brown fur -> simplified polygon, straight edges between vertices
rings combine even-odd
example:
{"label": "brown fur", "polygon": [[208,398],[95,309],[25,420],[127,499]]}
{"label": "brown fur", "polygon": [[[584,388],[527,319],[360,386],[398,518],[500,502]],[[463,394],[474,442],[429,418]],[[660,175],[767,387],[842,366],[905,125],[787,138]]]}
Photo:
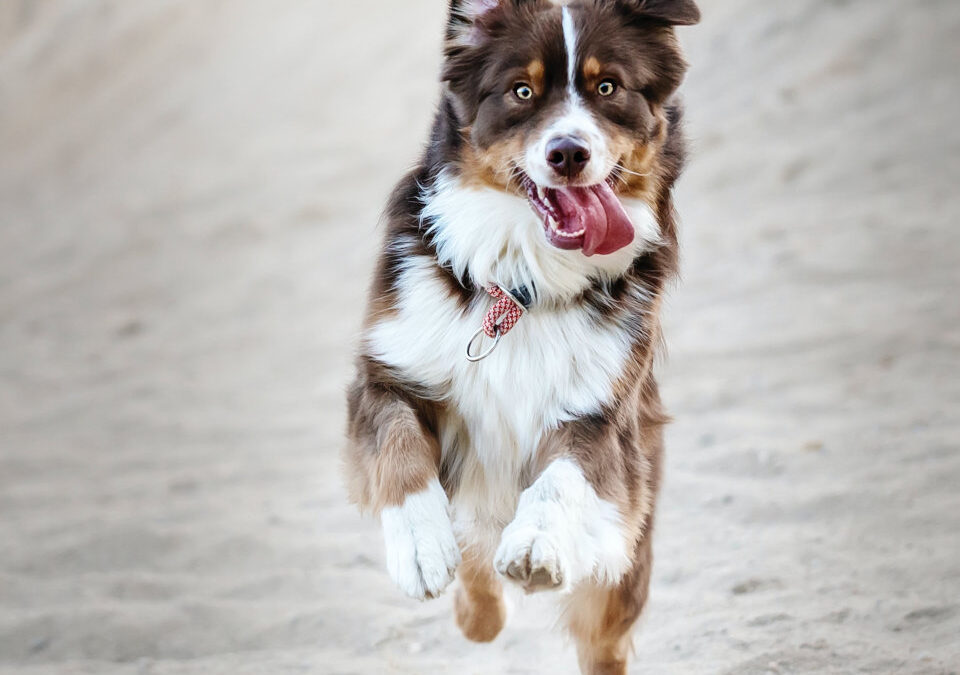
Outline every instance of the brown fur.
{"label": "brown fur", "polygon": [[[644,198],[658,218],[663,245],[638,257],[621,279],[598,281],[571,302],[587,309],[596,322],[628,326],[634,338],[631,361],[617,382],[611,405],[595,414],[577,419],[546,435],[520,481],[529,487],[554,459],[573,458],[598,496],[618,506],[633,548],[631,569],[615,587],[603,587],[591,582],[576,588],[570,600],[566,623],[577,644],[582,671],[591,675],[626,674],[631,631],[647,600],[652,564],[651,536],[661,473],[663,427],[667,422],[652,369],[661,339],[659,310],[666,284],[676,274],[678,240],[671,192],[684,160],[680,107],[673,95],[686,69],[671,26],[695,23],[700,16],[692,0],[583,0],[574,5],[590,13],[583,31],[583,66],[577,76],[586,91],[593,91],[602,79],[614,76],[623,86],[611,100],[593,100],[602,128],[626,170],[615,175],[620,195]],[[443,78],[447,85],[423,162],[396,188],[388,209],[385,246],[374,277],[365,325],[366,329],[397,310],[396,283],[404,254],[435,255],[431,241],[422,232],[420,220],[420,185],[429,185],[441,168],[455,168],[465,181],[518,192],[510,167],[528,137],[549,122],[561,100],[556,73],[566,73],[563,47],[557,45],[560,16],[545,0],[504,0],[472,28],[455,11],[451,16]],[[406,495],[422,491],[430,480],[439,477],[447,492],[455,492],[458,478],[442,465],[437,430],[443,409],[437,395],[362,353],[348,397],[350,443],[345,456],[351,495],[359,504],[374,511],[402,504]],[[486,552],[467,550],[458,573],[462,585],[455,597],[456,621],[468,639],[484,642],[493,640],[503,628],[505,617],[501,583]],[[483,291],[439,265],[434,272],[461,306],[484,301]],[[559,580],[537,577],[537,570],[519,569],[510,574],[530,591],[556,586]],[[540,100],[537,107],[520,105],[508,92],[515,81],[530,83]],[[469,29],[483,34],[479,42],[464,41]],[[557,303],[548,309],[563,311],[570,306]]]}
{"label": "brown fur", "polygon": [[484,643],[493,641],[500,633],[506,623],[506,609],[503,598],[503,589],[490,561],[468,550],[457,573],[462,585],[457,589],[454,599],[455,615],[457,623],[464,635],[472,641]]}
{"label": "brown fur", "polygon": [[349,435],[356,449],[347,464],[350,493],[355,502],[377,512],[388,506],[400,506],[406,496],[424,490],[431,478],[438,477],[440,454],[439,443],[429,427],[432,408],[419,402],[415,406],[393,386],[375,381],[377,374],[382,379],[389,377],[370,362],[366,368],[360,367],[361,375],[351,388],[348,395]]}

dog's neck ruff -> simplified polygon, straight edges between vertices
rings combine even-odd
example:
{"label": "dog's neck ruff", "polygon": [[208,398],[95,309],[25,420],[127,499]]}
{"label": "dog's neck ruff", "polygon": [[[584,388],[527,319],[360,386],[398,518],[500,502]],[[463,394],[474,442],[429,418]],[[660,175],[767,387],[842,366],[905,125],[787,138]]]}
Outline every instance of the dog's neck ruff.
{"label": "dog's neck ruff", "polygon": [[526,198],[490,187],[479,187],[465,182],[451,170],[443,170],[429,185],[423,187],[420,198],[423,205],[420,215],[422,232],[432,245],[439,265],[448,270],[465,287],[491,288],[495,286],[512,292],[527,288],[533,304],[538,306],[564,304],[575,299],[597,282],[611,281],[623,275],[637,257],[661,245],[659,225],[650,207],[640,199],[622,199],[634,225],[635,237],[630,245],[610,255],[585,256],[582,251],[562,250],[552,245],[545,236],[542,218],[534,212]]}

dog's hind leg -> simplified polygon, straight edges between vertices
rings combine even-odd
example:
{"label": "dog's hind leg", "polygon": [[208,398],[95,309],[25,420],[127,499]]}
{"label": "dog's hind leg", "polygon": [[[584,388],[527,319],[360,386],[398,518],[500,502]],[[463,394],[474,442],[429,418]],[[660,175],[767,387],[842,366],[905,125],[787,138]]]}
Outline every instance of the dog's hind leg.
{"label": "dog's hind leg", "polygon": [[632,631],[647,601],[652,561],[650,539],[644,536],[637,544],[633,567],[615,587],[586,584],[575,590],[568,601],[566,615],[568,628],[576,643],[581,670],[584,675],[627,675],[629,658],[632,650]]}
{"label": "dog's hind leg", "polygon": [[506,609],[503,597],[503,587],[494,570],[492,562],[489,558],[469,550],[464,553],[464,558],[458,572],[461,586],[457,588],[454,600],[455,614],[457,623],[466,638],[472,641],[483,643],[492,642],[499,634],[503,628],[506,620]]}

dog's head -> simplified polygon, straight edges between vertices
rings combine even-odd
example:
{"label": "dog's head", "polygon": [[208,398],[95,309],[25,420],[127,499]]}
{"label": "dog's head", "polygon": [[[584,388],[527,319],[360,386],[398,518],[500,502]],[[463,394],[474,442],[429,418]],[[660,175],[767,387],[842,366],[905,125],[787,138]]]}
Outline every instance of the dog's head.
{"label": "dog's head", "polygon": [[635,233],[618,197],[646,192],[667,132],[664,105],[681,81],[686,68],[672,27],[697,23],[700,14],[693,0],[580,0],[566,4],[544,0],[452,0],[443,75],[464,141],[457,159],[464,174],[507,191],[522,191],[541,218],[549,241],[561,249],[581,249],[586,255],[609,254],[630,244]]}

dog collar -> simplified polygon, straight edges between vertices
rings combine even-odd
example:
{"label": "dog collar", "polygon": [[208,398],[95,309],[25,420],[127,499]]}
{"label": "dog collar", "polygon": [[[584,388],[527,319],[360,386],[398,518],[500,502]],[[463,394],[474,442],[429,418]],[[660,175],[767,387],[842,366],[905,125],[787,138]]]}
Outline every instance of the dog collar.
{"label": "dog collar", "polygon": [[[495,351],[503,337],[512,330],[532,304],[532,294],[528,288],[524,286],[510,290],[505,290],[498,286],[492,286],[485,291],[497,301],[484,316],[482,327],[474,334],[467,346],[467,359],[471,362],[478,362],[487,358]],[[486,351],[479,352],[474,349],[484,335],[494,341]]]}

